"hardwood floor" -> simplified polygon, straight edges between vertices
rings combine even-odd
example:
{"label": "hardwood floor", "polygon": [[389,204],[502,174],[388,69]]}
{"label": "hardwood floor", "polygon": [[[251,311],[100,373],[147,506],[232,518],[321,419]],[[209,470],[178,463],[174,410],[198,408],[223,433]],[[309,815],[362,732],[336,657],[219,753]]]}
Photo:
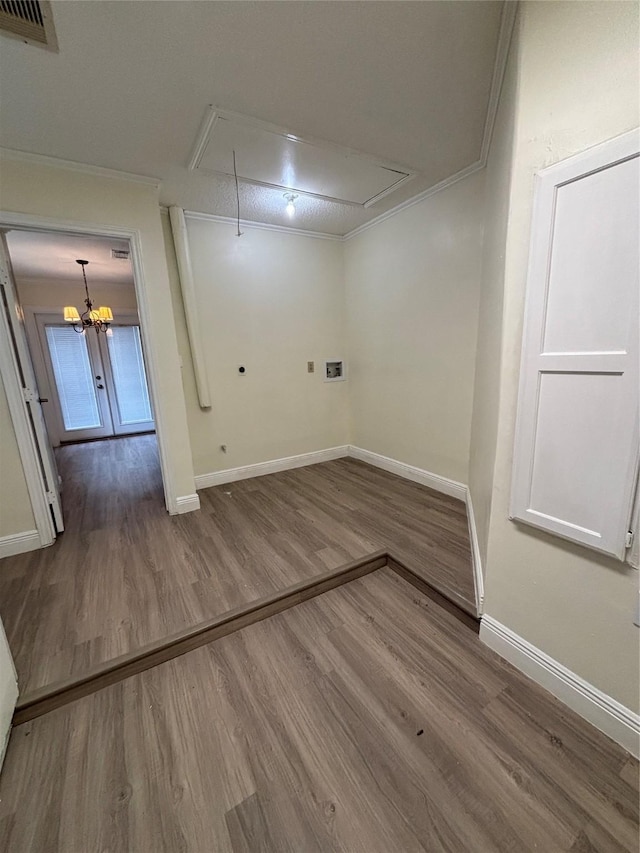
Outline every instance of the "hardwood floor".
{"label": "hardwood floor", "polygon": [[63,500],[67,530],[52,547],[0,560],[0,611],[15,659],[23,698],[47,685],[83,675],[88,670],[216,616],[380,550],[389,550],[401,561],[430,580],[467,611],[474,613],[474,595],[465,506],[456,500],[357,461],[344,459],[200,491],[202,511],[169,518],[164,508],[155,436],[137,437],[62,447],[56,454],[64,481]]}
{"label": "hardwood floor", "polygon": [[288,853],[411,853],[420,851],[461,853],[591,851],[638,851],[638,764],[622,750],[482,645],[475,634],[388,569],[381,570],[14,729],[0,782],[0,850],[71,853],[104,850],[132,853]]}

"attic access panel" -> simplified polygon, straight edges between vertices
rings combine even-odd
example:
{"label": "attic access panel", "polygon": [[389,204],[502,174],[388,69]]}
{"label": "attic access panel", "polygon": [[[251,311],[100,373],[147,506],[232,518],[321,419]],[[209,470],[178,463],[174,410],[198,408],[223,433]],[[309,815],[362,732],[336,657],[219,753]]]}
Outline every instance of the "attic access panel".
{"label": "attic access panel", "polygon": [[211,174],[220,174],[233,177],[233,151],[235,151],[239,179],[255,184],[296,192],[348,204],[368,207],[380,198],[387,195],[414,177],[415,172],[403,166],[382,161],[370,156],[321,141],[301,138],[270,124],[231,113],[211,109],[200,132],[189,168]]}

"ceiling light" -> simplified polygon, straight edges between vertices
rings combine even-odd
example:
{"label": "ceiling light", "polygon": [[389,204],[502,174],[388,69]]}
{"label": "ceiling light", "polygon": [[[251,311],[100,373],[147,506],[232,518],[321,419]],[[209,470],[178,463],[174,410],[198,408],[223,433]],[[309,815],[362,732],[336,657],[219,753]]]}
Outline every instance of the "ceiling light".
{"label": "ceiling light", "polygon": [[111,309],[105,306],[100,306],[97,310],[93,309],[93,304],[89,295],[88,286],[86,277],[85,268],[89,261],[77,259],[76,263],[81,264],[86,296],[85,301],[86,309],[81,315],[76,308],[72,306],[66,306],[64,309],[64,317],[65,321],[73,324],[74,330],[80,333],[84,333],[85,329],[91,327],[95,328],[97,334],[101,331],[108,332],[109,324],[113,321],[113,317]]}
{"label": "ceiling light", "polygon": [[286,211],[288,213],[289,217],[293,217],[295,214],[295,206],[294,202],[298,197],[298,195],[294,193],[285,193],[283,197],[287,200]]}

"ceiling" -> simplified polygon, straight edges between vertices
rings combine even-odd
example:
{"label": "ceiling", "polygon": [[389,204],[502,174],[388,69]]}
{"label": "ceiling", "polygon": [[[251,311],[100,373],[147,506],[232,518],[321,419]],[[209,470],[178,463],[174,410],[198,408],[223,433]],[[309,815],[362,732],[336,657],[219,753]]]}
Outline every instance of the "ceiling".
{"label": "ceiling", "polygon": [[128,241],[120,239],[73,235],[58,233],[11,230],[6,235],[7,243],[14,273],[18,282],[27,279],[46,279],[50,284],[76,282],[82,287],[82,275],[80,267],[76,263],[76,259],[84,259],[89,261],[86,271],[89,287],[93,283],[105,282],[130,285],[134,283],[130,260],[115,259],[111,257],[111,249],[129,250]]}
{"label": "ceiling", "polygon": [[7,148],[161,178],[161,203],[228,217],[237,214],[234,178],[187,168],[210,105],[278,126],[290,134],[361,152],[376,160],[402,164],[418,174],[368,207],[300,195],[293,222],[286,214],[282,190],[240,181],[241,218],[342,235],[480,160],[503,3],[480,0],[473,2],[332,2],[280,2],[156,0],[80,2],[69,0],[52,3],[59,48],[56,54],[3,36],[0,53],[2,100],[0,111],[0,145]]}

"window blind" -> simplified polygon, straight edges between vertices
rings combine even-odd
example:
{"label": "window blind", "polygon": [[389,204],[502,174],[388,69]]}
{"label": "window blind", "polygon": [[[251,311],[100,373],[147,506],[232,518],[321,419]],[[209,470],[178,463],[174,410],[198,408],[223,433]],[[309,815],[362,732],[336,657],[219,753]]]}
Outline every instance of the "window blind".
{"label": "window blind", "polygon": [[102,426],[102,424],[96,397],[96,391],[85,336],[76,332],[70,326],[59,326],[47,325],[46,333],[64,424],[65,430],[78,430]]}
{"label": "window blind", "polygon": [[113,326],[107,340],[120,421],[122,425],[142,423],[153,420],[144,366],[139,330],[139,326]]}

